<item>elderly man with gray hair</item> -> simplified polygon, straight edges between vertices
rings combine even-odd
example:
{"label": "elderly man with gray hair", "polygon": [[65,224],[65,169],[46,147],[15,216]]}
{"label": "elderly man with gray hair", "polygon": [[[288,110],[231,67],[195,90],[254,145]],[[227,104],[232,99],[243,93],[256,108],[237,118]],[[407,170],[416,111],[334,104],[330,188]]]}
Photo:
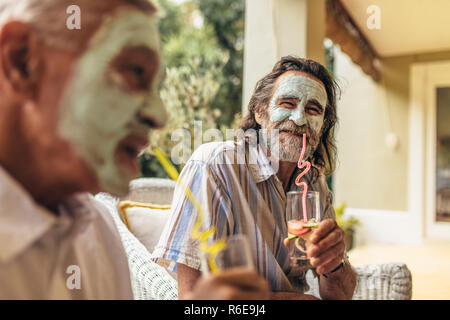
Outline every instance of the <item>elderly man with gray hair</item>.
{"label": "elderly man with gray hair", "polygon": [[[192,193],[207,211],[204,228],[216,230],[215,239],[226,239],[237,234],[244,234],[248,239],[257,269],[270,283],[273,299],[307,300],[320,298],[327,299],[351,299],[356,285],[356,276],[345,253],[344,231],[336,224],[331,193],[324,178],[334,169],[335,149],[332,130],[336,122],[336,95],[337,85],[325,67],[314,61],[291,56],[281,57],[270,72],[258,81],[249,103],[249,111],[243,120],[240,127],[246,134],[236,141],[214,142],[202,144],[192,155],[180,175],[180,181],[191,189]],[[153,253],[154,259],[164,258],[176,262],[179,296],[187,294],[200,278],[205,269],[202,264],[198,241],[194,241],[190,236],[198,214],[178,187],[174,193],[172,217]],[[304,184],[321,197],[317,207],[320,212],[320,222],[311,236],[306,250],[311,267],[299,262],[290,263],[289,248],[295,245],[283,242],[289,231],[285,214],[288,203],[288,195],[291,191],[304,194]],[[299,158],[308,161],[312,167],[305,172],[299,164]],[[312,266],[314,278],[308,280],[307,273]],[[311,292],[312,284],[319,292]]]}
{"label": "elderly man with gray hair", "polygon": [[[139,173],[136,156],[148,143],[148,130],[164,126],[167,119],[166,111],[156,91],[161,81],[162,69],[158,35],[154,17],[155,7],[149,2],[142,0],[85,0],[77,2],[82,12],[81,29],[70,30],[66,27],[67,9],[73,1],[59,0],[1,0],[0,9],[0,299],[133,299],[126,254],[112,218],[105,208],[89,194],[104,191],[120,196],[127,193],[129,181]],[[254,271],[231,271],[203,280],[186,296],[191,299],[204,298],[221,299],[264,298],[268,296],[267,283]],[[79,281],[70,284],[69,277],[77,273]]]}

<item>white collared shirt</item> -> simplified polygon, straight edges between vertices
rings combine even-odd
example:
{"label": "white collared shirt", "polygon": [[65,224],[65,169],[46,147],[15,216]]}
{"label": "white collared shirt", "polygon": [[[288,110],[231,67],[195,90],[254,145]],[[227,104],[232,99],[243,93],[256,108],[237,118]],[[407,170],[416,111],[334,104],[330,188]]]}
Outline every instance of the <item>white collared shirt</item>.
{"label": "white collared shirt", "polygon": [[54,214],[36,203],[28,192],[0,166],[0,299],[133,299],[127,258],[113,220],[105,207],[88,194],[77,194],[62,202],[58,207],[58,215]]}

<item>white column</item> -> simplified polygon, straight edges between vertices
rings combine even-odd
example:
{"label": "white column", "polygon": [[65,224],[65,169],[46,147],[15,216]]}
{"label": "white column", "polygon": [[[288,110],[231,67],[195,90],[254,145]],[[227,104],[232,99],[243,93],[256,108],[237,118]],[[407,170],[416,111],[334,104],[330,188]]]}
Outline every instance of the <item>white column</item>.
{"label": "white column", "polygon": [[244,63],[243,108],[243,112],[246,113],[248,102],[253,92],[257,81],[270,72],[274,65],[282,56],[291,55],[313,59],[323,64],[324,58],[323,42],[325,31],[325,0],[246,0],[245,40]]}

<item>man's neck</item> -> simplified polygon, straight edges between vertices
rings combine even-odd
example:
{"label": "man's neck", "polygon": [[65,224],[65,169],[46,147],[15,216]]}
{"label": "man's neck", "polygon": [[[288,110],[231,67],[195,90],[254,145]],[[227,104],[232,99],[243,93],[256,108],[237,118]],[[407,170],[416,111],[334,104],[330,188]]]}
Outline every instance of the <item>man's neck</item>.
{"label": "man's neck", "polygon": [[287,192],[289,187],[289,182],[291,181],[291,177],[295,170],[297,166],[297,162],[280,161],[282,160],[279,161],[279,166],[277,174],[278,179],[282,182],[283,188],[285,192]]}

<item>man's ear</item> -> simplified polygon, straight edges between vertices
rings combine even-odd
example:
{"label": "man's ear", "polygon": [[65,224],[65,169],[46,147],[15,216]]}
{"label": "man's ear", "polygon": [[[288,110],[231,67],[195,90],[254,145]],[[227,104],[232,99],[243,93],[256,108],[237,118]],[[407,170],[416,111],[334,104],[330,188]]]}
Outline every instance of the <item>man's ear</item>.
{"label": "man's ear", "polygon": [[261,126],[263,123],[263,119],[264,121],[265,117],[263,113],[264,112],[264,108],[260,106],[259,106],[255,108],[255,112],[254,114],[256,122]]}
{"label": "man's ear", "polygon": [[38,88],[41,75],[41,71],[42,61],[39,49],[39,42],[32,28],[24,23],[15,21],[12,21],[5,24],[0,31],[0,67],[4,77],[14,92],[27,98],[34,98],[38,92]]}

